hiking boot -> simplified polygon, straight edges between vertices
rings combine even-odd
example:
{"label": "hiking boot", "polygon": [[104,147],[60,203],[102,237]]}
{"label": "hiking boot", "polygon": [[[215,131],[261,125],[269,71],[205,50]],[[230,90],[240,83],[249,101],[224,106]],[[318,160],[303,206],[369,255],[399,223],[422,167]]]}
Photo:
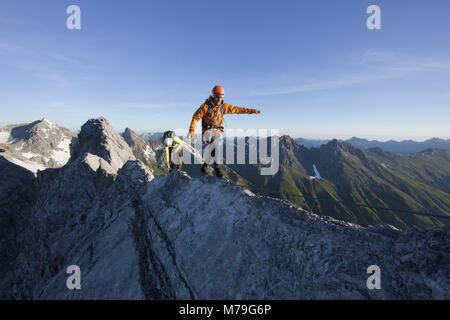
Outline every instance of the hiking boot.
{"label": "hiking boot", "polygon": [[224,174],[224,173],[218,164],[214,164],[214,170],[217,177],[222,178],[223,178]]}
{"label": "hiking boot", "polygon": [[204,163],[201,168],[201,172],[206,175],[209,175],[210,171],[210,169],[208,165],[209,164]]}

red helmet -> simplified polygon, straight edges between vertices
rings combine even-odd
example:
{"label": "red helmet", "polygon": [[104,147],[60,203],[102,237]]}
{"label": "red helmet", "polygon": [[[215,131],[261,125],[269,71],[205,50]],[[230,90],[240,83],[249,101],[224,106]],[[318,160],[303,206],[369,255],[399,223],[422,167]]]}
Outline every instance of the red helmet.
{"label": "red helmet", "polygon": [[220,85],[219,87],[218,85],[214,87],[212,91],[212,92],[214,96],[219,95],[223,96],[224,94],[224,90]]}

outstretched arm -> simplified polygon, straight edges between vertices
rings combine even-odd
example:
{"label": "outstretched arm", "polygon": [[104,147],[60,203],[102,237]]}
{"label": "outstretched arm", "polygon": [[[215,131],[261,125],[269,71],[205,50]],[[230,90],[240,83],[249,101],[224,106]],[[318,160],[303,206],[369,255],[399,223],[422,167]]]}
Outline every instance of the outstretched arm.
{"label": "outstretched arm", "polygon": [[259,110],[255,109],[239,107],[240,106],[233,106],[229,104],[224,104],[224,114],[259,114],[260,112]]}

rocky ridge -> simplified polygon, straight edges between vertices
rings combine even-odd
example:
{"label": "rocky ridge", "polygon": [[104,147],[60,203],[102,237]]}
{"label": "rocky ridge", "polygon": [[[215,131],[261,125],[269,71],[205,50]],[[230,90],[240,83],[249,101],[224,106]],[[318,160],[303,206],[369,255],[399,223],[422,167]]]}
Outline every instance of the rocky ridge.
{"label": "rocky ridge", "polygon": [[[62,167],[38,172],[37,178],[17,166],[0,172],[4,182],[2,195],[9,190],[18,190],[17,198],[3,197],[2,218],[14,223],[2,225],[0,233],[14,235],[7,239],[9,245],[1,245],[2,269],[0,299],[16,299],[449,299],[450,243],[449,228],[413,228],[403,231],[387,226],[363,227],[326,217],[321,217],[274,198],[256,196],[232,183],[212,177],[192,178],[181,171],[155,177],[149,169],[133,156],[132,150],[104,118],[90,120],[82,127],[68,163]],[[81,290],[68,290],[66,268],[70,265],[79,265],[82,271]],[[381,268],[381,290],[369,290],[366,285],[367,269],[372,264]],[[8,175],[12,170],[22,178],[14,179]],[[16,206],[20,200],[22,208]]]}

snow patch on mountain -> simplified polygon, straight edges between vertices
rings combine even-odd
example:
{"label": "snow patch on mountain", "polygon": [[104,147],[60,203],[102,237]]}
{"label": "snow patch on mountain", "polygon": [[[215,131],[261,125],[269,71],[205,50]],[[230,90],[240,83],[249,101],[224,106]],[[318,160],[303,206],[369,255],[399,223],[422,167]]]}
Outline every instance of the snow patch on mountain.
{"label": "snow patch on mountain", "polygon": [[24,161],[14,158],[7,158],[7,160],[24,168],[36,174],[38,170],[45,170],[46,168],[46,167],[37,163],[33,162],[28,162]]}
{"label": "snow patch on mountain", "polygon": [[31,152],[26,152],[21,154],[24,158],[29,159],[33,158],[34,157],[38,157],[41,155]]}
{"label": "snow patch on mountain", "polygon": [[314,169],[315,176],[310,176],[311,181],[312,180],[317,179],[322,179],[322,177],[321,177],[319,172],[315,164],[313,164],[313,171]]}
{"label": "snow patch on mountain", "polygon": [[149,146],[147,146],[144,152],[145,156],[148,157],[149,157],[149,156],[154,154],[154,151],[152,150],[151,149]]}
{"label": "snow patch on mountain", "polygon": [[0,143],[2,143],[7,144],[11,137],[9,132],[0,131]]}
{"label": "snow patch on mountain", "polygon": [[48,126],[50,130],[54,129],[58,126],[56,125],[52,122],[45,118],[43,118],[42,121],[44,123]]}
{"label": "snow patch on mountain", "polygon": [[18,141],[15,141],[10,144],[14,144],[15,148],[13,148],[17,151],[21,152],[26,146],[24,142],[20,142],[20,143],[19,145]]}
{"label": "snow patch on mountain", "polygon": [[69,160],[70,156],[70,147],[71,139],[65,139],[61,140],[57,147],[59,149],[57,150],[53,150],[52,153],[52,157],[58,164],[63,165]]}

